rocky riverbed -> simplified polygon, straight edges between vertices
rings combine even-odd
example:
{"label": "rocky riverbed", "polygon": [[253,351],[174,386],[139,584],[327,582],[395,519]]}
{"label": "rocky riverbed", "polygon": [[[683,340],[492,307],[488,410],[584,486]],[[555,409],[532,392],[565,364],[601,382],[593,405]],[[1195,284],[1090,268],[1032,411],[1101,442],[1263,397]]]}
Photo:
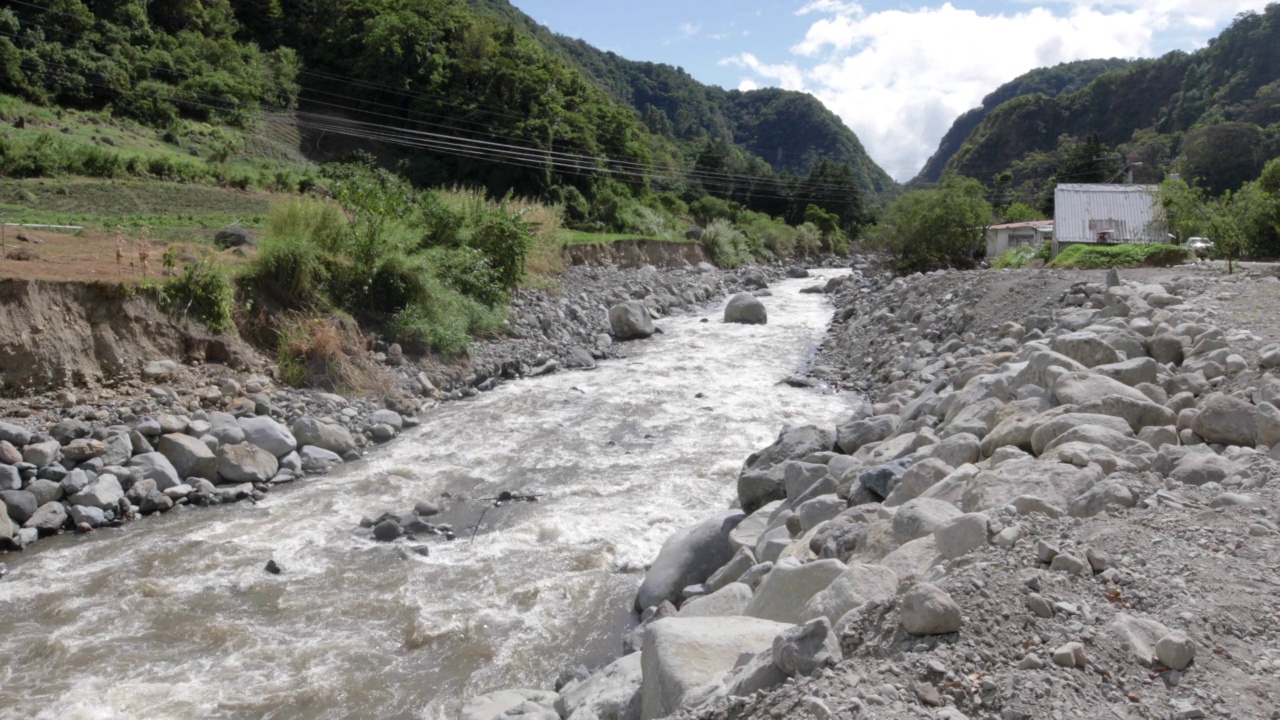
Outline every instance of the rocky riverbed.
{"label": "rocky riverbed", "polygon": [[691,312],[735,289],[764,285],[783,270],[756,267],[726,274],[705,263],[664,269],[582,265],[569,267],[550,290],[518,290],[510,308],[507,334],[474,344],[468,358],[408,358],[398,346],[378,342],[369,359],[385,369],[388,393],[359,398],[291,388],[276,382],[270,361],[241,353],[238,362],[226,365],[195,356],[152,359],[138,368],[138,375],[105,385],[66,388],[0,404],[0,548],[23,550],[42,537],[72,531],[85,533],[172,509],[261,499],[272,487],[326,473],[343,462],[357,459],[419,424],[419,415],[440,402],[469,398],[507,381],[570,369],[592,369],[599,360],[626,354],[610,332],[609,308],[623,302],[635,302],[647,319]]}
{"label": "rocky riverbed", "polygon": [[1274,317],[1280,310],[1280,279],[1263,271],[1229,277],[1207,265],[1126,272],[987,271],[892,278],[869,268],[824,288],[836,297],[835,320],[813,374],[836,386],[865,393],[865,401],[837,424],[788,424],[772,445],[748,457],[738,477],[736,505],[672,536],[652,563],[634,602],[643,619],[618,661],[592,672],[569,671],[554,689],[514,690],[476,698],[462,714],[467,719],[774,718],[1280,718],[1277,578],[1280,433],[1280,349]]}

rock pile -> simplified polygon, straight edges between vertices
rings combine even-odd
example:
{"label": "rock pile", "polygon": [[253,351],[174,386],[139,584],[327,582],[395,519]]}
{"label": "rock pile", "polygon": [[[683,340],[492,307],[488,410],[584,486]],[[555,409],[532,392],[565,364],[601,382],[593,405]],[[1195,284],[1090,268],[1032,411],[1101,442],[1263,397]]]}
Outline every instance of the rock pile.
{"label": "rock pile", "polygon": [[840,298],[836,328],[823,356],[830,376],[874,393],[835,425],[793,425],[745,463],[738,480],[738,506],[670,538],[653,564],[636,599],[642,622],[626,643],[632,653],[553,695],[522,690],[504,701],[488,697],[462,715],[469,720],[503,717],[634,718],[684,717],[753,718],[917,717],[1014,719],[1100,717],[1275,717],[1280,657],[1273,649],[1280,625],[1273,570],[1280,493],[1268,482],[1280,472],[1280,382],[1246,357],[1253,338],[1215,323],[1197,301],[1216,287],[1214,278],[1175,277],[1159,283],[1048,274],[1061,291],[1046,302],[1018,299],[1019,320],[1000,320],[971,304],[1008,273],[941,274],[888,281],[865,273],[828,288]]}

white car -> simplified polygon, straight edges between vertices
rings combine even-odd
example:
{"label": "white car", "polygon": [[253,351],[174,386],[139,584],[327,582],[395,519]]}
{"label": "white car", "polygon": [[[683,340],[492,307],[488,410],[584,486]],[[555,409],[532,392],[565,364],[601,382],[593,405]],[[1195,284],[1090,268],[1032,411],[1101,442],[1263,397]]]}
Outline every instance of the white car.
{"label": "white car", "polygon": [[1213,250],[1214,244],[1210,239],[1202,237],[1192,237],[1187,242],[1187,247],[1190,252],[1198,256],[1202,256]]}

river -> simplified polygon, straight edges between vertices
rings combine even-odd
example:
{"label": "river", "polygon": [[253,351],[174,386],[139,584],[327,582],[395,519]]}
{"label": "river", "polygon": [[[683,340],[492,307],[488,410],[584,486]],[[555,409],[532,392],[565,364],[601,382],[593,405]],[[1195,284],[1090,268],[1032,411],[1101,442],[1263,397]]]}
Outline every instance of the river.
{"label": "river", "polygon": [[[629,346],[629,356],[588,372],[569,372],[511,383],[476,398],[439,407],[392,445],[326,476],[276,490],[262,503],[178,511],[86,536],[45,539],[31,551],[1,556],[12,572],[0,584],[0,718],[453,718],[464,699],[504,687],[549,688],[563,669],[581,663],[594,668],[614,659],[633,620],[629,611],[644,568],[671,533],[734,501],[736,474],[748,454],[771,443],[785,421],[836,420],[854,398],[778,384],[804,366],[829,323],[832,308],[826,296],[799,293],[812,279],[775,283],[766,327],[723,324],[720,308],[658,322],[665,333]],[[429,542],[429,556],[417,555],[410,543],[376,544],[359,520],[447,495],[445,517],[458,527],[458,540]],[[541,495],[539,502],[493,505],[484,501],[504,490]],[[263,571],[271,558],[285,569],[279,576]],[[473,542],[469,531],[484,514]]]}

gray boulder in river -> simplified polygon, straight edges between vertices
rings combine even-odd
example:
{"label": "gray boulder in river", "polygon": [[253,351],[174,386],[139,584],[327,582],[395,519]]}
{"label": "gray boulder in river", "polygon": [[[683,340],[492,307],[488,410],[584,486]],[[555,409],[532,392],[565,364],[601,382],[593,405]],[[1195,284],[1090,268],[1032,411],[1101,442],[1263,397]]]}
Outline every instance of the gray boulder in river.
{"label": "gray boulder in river", "polygon": [[748,293],[739,293],[731,298],[725,307],[724,316],[724,321],[728,323],[751,324],[767,324],[767,312],[763,303],[756,297]]}
{"label": "gray boulder in river", "polygon": [[629,301],[613,306],[609,312],[609,319],[612,333],[618,340],[643,339],[652,336],[656,331],[654,324],[644,303],[639,301]]}
{"label": "gray boulder in river", "polygon": [[638,611],[661,603],[665,600],[678,601],[684,587],[704,582],[715,571],[732,559],[735,550],[729,541],[729,535],[746,516],[741,510],[726,510],[696,525],[682,529],[665,542],[638,591],[635,604]]}

